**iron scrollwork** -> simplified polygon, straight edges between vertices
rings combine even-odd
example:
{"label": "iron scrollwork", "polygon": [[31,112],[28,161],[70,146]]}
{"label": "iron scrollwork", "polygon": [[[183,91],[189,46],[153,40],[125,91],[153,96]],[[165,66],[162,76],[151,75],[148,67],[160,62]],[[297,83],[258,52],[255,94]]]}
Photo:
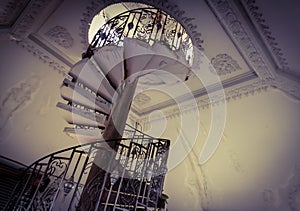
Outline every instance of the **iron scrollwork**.
{"label": "iron scrollwork", "polygon": [[[118,169],[109,171],[99,168],[96,174],[89,178],[91,167],[99,149],[103,146],[104,141],[100,141],[70,148],[49,155],[31,165],[27,170],[15,193],[7,210],[48,210],[55,208],[77,210],[86,210],[90,208],[94,208],[98,202],[100,210],[113,205],[131,210],[138,206],[146,208],[149,207],[155,207],[158,199],[158,195],[162,190],[164,175],[166,172],[162,171],[162,167],[166,165],[169,144],[168,140],[160,139],[156,139],[141,132],[127,125],[127,137],[119,140],[112,140],[117,142],[119,147],[115,154],[110,159],[113,161],[111,167],[118,166]],[[112,185],[111,181],[111,172],[118,171],[118,177]]]}
{"label": "iron scrollwork", "polygon": [[118,15],[107,21],[98,31],[94,37],[84,56],[91,56],[93,49],[109,45],[121,45],[125,37],[140,39],[147,42],[151,45],[155,42],[160,42],[174,51],[179,51],[190,64],[192,64],[192,59],[193,47],[191,39],[182,25],[175,19],[166,13],[158,9],[149,7],[150,8],[141,8],[127,11]]}

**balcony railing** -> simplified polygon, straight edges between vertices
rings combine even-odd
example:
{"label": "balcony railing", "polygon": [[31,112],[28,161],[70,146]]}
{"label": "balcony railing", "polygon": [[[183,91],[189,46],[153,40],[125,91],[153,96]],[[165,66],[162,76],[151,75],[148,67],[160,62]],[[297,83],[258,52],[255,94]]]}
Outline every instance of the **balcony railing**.
{"label": "balcony railing", "polygon": [[[46,156],[35,162],[26,169],[22,179],[18,185],[10,202],[5,210],[81,210],[83,206],[85,210],[89,210],[89,206],[96,210],[137,210],[151,208],[156,209],[159,198],[162,193],[164,178],[167,170],[166,165],[170,143],[169,140],[153,138],[131,128],[127,127],[124,133],[124,138],[116,140],[104,141],[100,141],[73,147],[56,152]],[[110,156],[107,160],[107,168],[87,180],[92,165],[95,165],[95,160],[107,147],[107,142],[114,142],[118,143],[118,149],[112,153],[105,153]],[[89,198],[81,200],[86,191],[93,194],[89,194]]]}
{"label": "balcony railing", "polygon": [[125,37],[140,39],[147,42],[151,45],[157,41],[162,43],[168,47],[173,51],[176,51],[180,54],[192,65],[193,53],[193,47],[191,39],[182,25],[175,19],[163,11],[155,8],[140,8],[138,9],[130,10],[122,13],[114,17],[108,21],[98,30],[91,43],[85,56],[89,56],[93,49],[109,45],[121,45]]}

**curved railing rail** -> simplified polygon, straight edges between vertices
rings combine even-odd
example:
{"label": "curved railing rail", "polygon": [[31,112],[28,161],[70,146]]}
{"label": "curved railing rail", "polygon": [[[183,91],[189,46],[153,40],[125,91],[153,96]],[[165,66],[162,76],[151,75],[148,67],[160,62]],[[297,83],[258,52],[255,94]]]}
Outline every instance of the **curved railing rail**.
{"label": "curved railing rail", "polygon": [[20,162],[4,156],[2,155],[0,155],[0,163],[3,163],[8,165],[11,166],[11,165],[17,168],[23,169],[28,167],[28,166]]}
{"label": "curved railing rail", "polygon": [[[90,205],[96,210],[114,210],[117,208],[135,210],[139,208],[147,209],[149,207],[156,209],[157,203],[162,191],[165,173],[167,172],[166,164],[170,142],[165,139],[156,139],[149,136],[141,138],[136,135],[129,138],[125,138],[114,140],[104,141],[100,141],[72,147],[50,154],[38,160],[28,167],[16,189],[12,199],[5,210],[84,210],[88,210]],[[96,174],[93,178],[89,178],[93,185],[90,187],[87,179],[92,165],[96,164],[101,168],[102,173]],[[107,142],[116,142],[118,146],[117,151],[107,153]],[[90,198],[82,200],[81,197],[86,191],[95,193],[89,194]]]}
{"label": "curved railing rail", "polygon": [[172,50],[180,52],[189,63],[192,64],[193,54],[193,47],[191,39],[182,25],[174,18],[169,15],[165,12],[158,9],[149,7],[150,8],[140,8],[127,11],[120,14],[107,21],[98,31],[94,37],[87,51],[84,55],[84,57],[88,57],[92,55],[93,49],[109,45],[121,45],[125,37],[140,39],[147,42],[151,45],[156,41],[161,42]]}

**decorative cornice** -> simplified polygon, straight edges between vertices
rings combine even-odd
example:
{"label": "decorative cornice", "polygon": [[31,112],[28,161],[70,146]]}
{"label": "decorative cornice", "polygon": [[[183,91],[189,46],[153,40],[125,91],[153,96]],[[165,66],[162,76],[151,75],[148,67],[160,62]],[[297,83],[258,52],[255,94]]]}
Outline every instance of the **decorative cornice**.
{"label": "decorative cornice", "polygon": [[234,10],[232,6],[232,2],[227,0],[210,0],[212,1],[205,0],[215,14],[218,19],[229,35],[236,44],[242,54],[248,62],[253,68],[263,82],[264,83],[282,90],[294,98],[300,99],[300,84],[296,81],[283,77],[285,76],[278,75],[272,64],[268,63],[260,48],[259,44],[255,42],[254,38],[249,35],[246,30],[244,24],[240,20],[244,19],[237,14]]}
{"label": "decorative cornice", "polygon": [[[253,83],[255,79],[258,79],[256,74],[253,72],[247,72],[242,74],[241,74],[222,81],[222,87],[219,83],[210,85],[206,87],[192,91],[189,93],[177,97],[177,101],[179,98],[181,102],[185,102],[194,99],[205,99],[202,103],[202,105],[208,106],[217,102],[213,102],[215,101],[220,101],[219,98],[221,98],[214,95],[215,100],[213,101],[207,101],[208,98],[205,98],[207,95],[208,90],[211,93],[224,89],[228,92],[228,90],[232,90],[236,85],[242,84],[248,81],[253,81]],[[165,108],[174,106],[175,104],[174,98],[161,103],[153,105],[154,106],[147,107],[142,110],[138,110],[135,106],[132,106],[132,109],[137,115],[142,116],[146,115],[150,113],[155,110],[160,110]],[[231,92],[226,94],[228,101],[231,97],[235,98],[237,97],[233,94],[236,92]],[[260,83],[264,84],[264,82],[260,80]],[[253,88],[256,86],[254,85],[251,87]],[[223,98],[224,100],[224,96],[222,94]],[[240,87],[241,89],[244,87]],[[238,89],[240,88],[236,88],[234,89]]]}
{"label": "decorative cornice", "polygon": [[30,0],[21,0],[23,1],[15,0],[2,0],[1,3],[0,20],[0,24],[2,27],[6,27],[8,28],[13,24],[16,19],[20,14],[28,2]]}
{"label": "decorative cornice", "polygon": [[60,64],[49,56],[48,53],[46,53],[42,50],[37,47],[33,44],[30,43],[30,41],[26,40],[11,39],[11,41],[13,41],[17,43],[20,46],[25,49],[34,56],[36,57],[44,63],[46,63],[47,64],[60,74],[64,76],[65,77],[67,77],[68,67],[66,67]]}
{"label": "decorative cornice", "polygon": [[52,0],[31,0],[20,17],[13,26],[11,34],[16,38],[18,39],[22,39],[29,35],[30,31],[30,29],[34,24],[37,19],[41,13],[47,6],[51,1]]}
{"label": "decorative cornice", "polygon": [[61,26],[54,26],[54,27],[47,31],[45,34],[49,39],[53,41],[60,46],[64,47],[65,48],[70,48],[73,46],[74,40],[71,35],[66,28],[65,28]]}
{"label": "decorative cornice", "polygon": [[105,0],[101,1],[92,1],[89,6],[86,7],[86,11],[83,13],[83,17],[81,19],[80,33],[79,35],[82,39],[81,43],[84,45],[84,50],[86,50],[88,46],[88,35],[89,25],[94,17],[96,15],[103,9],[108,6],[114,4],[118,3],[131,2],[146,4],[153,6],[164,11],[177,20],[185,28],[187,33],[191,37],[193,45],[199,49],[199,50],[203,51],[202,45],[203,41],[201,38],[201,34],[197,31],[197,26],[194,22],[194,18],[192,18],[185,16],[185,11],[178,9],[181,8],[177,5],[167,1],[168,0]]}
{"label": "decorative cornice", "polygon": [[[267,90],[271,85],[267,84],[260,80],[256,80],[255,82],[239,87],[225,90],[225,99],[223,94],[213,96],[213,99],[211,99],[207,96],[198,98],[196,99],[197,105],[193,104],[193,103],[179,107],[176,105],[163,109],[164,117],[164,118],[169,119],[171,119],[179,116],[187,112],[195,111],[197,109],[206,109],[210,107],[211,106],[217,106],[226,102],[239,99],[242,97],[247,97]],[[139,122],[144,125],[149,122],[149,114],[141,116],[140,117]],[[156,120],[155,117],[151,117],[153,121],[161,119],[161,116],[158,116]]]}
{"label": "decorative cornice", "polygon": [[278,46],[280,45],[276,42],[276,38],[273,36],[269,26],[267,25],[262,13],[260,12],[259,8],[256,3],[256,0],[243,0],[242,2],[249,15],[256,23],[263,36],[267,42],[271,51],[276,59],[277,62],[280,67],[280,70],[284,71],[288,71],[290,69],[288,66],[287,59],[283,57],[282,49]]}
{"label": "decorative cornice", "polygon": [[276,80],[272,81],[270,84],[271,86],[280,90],[287,94],[288,96],[298,100],[300,100],[300,84],[294,81],[288,79],[284,77],[277,77]]}

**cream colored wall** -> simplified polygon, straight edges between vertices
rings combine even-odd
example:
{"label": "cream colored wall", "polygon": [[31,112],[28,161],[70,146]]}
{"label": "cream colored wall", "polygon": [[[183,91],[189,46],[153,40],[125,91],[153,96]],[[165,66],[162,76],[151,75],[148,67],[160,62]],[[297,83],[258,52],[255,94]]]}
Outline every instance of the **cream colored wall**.
{"label": "cream colored wall", "polygon": [[[300,170],[299,141],[300,133],[298,125],[300,124],[300,103],[293,100],[276,90],[270,88],[268,91],[227,103],[227,116],[224,134],[221,142],[216,152],[210,160],[203,165],[198,165],[198,159],[204,142],[210,129],[211,110],[207,109],[199,111],[200,128],[198,137],[192,150],[182,162],[174,166],[172,161],[186,153],[170,151],[169,168],[165,185],[165,192],[170,195],[169,210],[200,210],[206,208],[210,210],[265,210],[291,210],[290,206],[296,203],[299,208],[299,188],[294,192],[295,186],[299,184],[300,180],[299,174]],[[148,130],[149,134],[156,135],[163,132],[163,137],[172,139],[172,146],[179,145],[185,146],[194,140],[186,140],[185,137],[191,136],[192,129],[197,130],[191,114],[187,113],[191,121],[187,124],[181,125],[183,118],[178,116],[161,121],[152,123],[152,130]],[[177,133],[180,128],[183,132],[183,138]],[[293,199],[287,199],[291,194]],[[167,126],[162,130],[163,125]]]}
{"label": "cream colored wall", "polygon": [[77,143],[62,132],[66,123],[59,111],[56,107],[56,103],[60,100],[60,86],[64,77],[57,71],[45,64],[14,42],[5,40],[0,42],[0,69],[1,73],[0,82],[1,101],[0,114],[0,129],[1,133],[0,148],[0,154],[24,163],[29,164],[39,158],[57,150],[58,150]]}

